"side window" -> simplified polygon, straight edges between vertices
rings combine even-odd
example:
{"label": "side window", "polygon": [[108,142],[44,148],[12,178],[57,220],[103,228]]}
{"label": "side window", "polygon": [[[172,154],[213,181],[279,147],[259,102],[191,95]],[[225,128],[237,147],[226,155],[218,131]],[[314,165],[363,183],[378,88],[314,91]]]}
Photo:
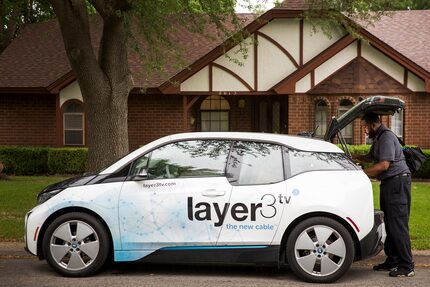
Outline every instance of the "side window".
{"label": "side window", "polygon": [[341,153],[333,153],[311,152],[299,151],[291,149],[287,150],[286,148],[286,152],[288,152],[289,162],[290,171],[292,176],[308,171],[325,170],[355,170],[357,169],[356,165],[343,154]]}
{"label": "side window", "polygon": [[146,167],[149,179],[175,178],[186,177],[203,177],[224,176],[226,163],[231,144],[231,141],[215,140],[197,140],[195,141],[184,141],[169,144],[152,151],[149,157],[144,157],[140,158],[134,163],[131,174],[139,173],[139,168]]}
{"label": "side window", "polygon": [[268,184],[279,182],[284,180],[284,175],[282,155],[282,150],[281,146],[272,144],[251,142],[239,141],[234,144],[227,166],[227,177],[232,185]]}

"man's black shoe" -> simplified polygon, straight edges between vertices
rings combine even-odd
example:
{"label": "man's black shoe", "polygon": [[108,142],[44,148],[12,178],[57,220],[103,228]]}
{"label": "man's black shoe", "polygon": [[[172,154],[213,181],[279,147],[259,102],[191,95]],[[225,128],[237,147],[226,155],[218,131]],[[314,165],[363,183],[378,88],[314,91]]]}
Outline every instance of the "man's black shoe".
{"label": "man's black shoe", "polygon": [[390,265],[386,262],[373,266],[373,270],[376,271],[391,271],[397,268],[395,267],[397,266]]}
{"label": "man's black shoe", "polygon": [[400,267],[401,268],[396,268],[393,270],[389,272],[389,276],[392,277],[413,277],[415,274],[413,269],[406,268]]}

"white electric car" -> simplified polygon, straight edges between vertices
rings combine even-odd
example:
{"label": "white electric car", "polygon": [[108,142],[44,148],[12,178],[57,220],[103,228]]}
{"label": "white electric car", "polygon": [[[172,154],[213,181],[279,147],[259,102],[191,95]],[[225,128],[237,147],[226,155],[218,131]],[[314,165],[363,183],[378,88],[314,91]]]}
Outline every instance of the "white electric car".
{"label": "white electric car", "polygon": [[26,215],[26,250],[42,259],[46,259],[55,270],[66,276],[87,276],[99,271],[106,261],[112,259],[117,262],[134,261],[180,263],[224,263],[255,264],[279,266],[287,263],[298,277],[311,282],[332,282],[341,277],[350,267],[354,260],[360,260],[376,254],[382,249],[384,237],[383,212],[374,211],[371,183],[367,176],[336,145],[320,140],[284,135],[228,132],[224,133],[187,133],[164,137],[138,149],[97,174],[80,176],[45,188],[38,196],[38,205]]}

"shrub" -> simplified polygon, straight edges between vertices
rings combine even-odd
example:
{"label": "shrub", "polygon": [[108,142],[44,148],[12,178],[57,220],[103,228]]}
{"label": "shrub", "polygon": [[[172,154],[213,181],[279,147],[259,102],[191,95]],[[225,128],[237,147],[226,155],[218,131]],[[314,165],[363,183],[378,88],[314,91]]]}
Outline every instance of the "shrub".
{"label": "shrub", "polygon": [[83,148],[60,148],[58,149],[49,149],[48,156],[48,170],[50,174],[77,174],[85,172],[85,166],[87,155],[87,149]]}
{"label": "shrub", "polygon": [[7,174],[24,175],[28,175],[43,174],[48,172],[48,167],[47,163],[48,159],[48,148],[17,147],[9,146],[0,147],[0,159],[3,163],[5,168],[3,172]]}
{"label": "shrub", "polygon": [[413,176],[417,178],[430,178],[430,150],[423,150],[423,152],[428,158],[423,164],[421,167]]}
{"label": "shrub", "polygon": [[87,154],[87,149],[83,148],[57,148],[35,147],[26,147],[0,146],[0,160],[4,165],[5,168],[3,172],[6,174],[23,175],[58,174],[75,174],[84,173]]}

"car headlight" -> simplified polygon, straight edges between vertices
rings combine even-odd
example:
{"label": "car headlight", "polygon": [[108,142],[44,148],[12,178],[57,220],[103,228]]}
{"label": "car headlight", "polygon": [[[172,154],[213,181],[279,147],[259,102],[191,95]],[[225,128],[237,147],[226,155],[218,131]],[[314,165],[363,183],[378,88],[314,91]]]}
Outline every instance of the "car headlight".
{"label": "car headlight", "polygon": [[43,191],[38,195],[37,199],[37,203],[40,204],[44,203],[45,202],[62,191],[64,189],[60,189],[56,190],[48,191],[43,192]]}

